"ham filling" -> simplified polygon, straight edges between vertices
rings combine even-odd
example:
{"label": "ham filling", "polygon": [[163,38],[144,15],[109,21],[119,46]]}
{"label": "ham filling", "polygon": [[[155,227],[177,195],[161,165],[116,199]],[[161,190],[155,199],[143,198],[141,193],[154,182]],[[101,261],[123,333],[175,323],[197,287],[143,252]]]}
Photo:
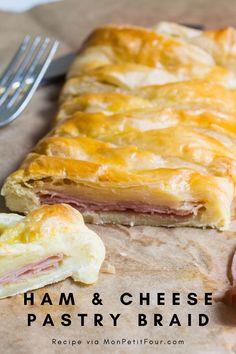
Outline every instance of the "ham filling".
{"label": "ham filling", "polygon": [[127,211],[131,211],[139,213],[145,213],[153,215],[157,214],[163,217],[176,217],[178,218],[191,217],[196,215],[198,210],[202,205],[193,205],[187,210],[175,209],[138,202],[127,202],[107,203],[95,202],[87,201],[76,198],[69,196],[64,195],[60,193],[51,192],[47,194],[39,194],[41,204],[48,204],[65,203],[70,205],[74,207],[80,211],[100,211],[104,212],[119,211],[123,212]]}
{"label": "ham filling", "polygon": [[59,264],[59,262],[63,259],[63,255],[62,254],[58,254],[58,255],[51,256],[41,261],[27,265],[17,270],[11,271],[8,272],[1,276],[0,277],[0,284],[11,283],[15,283],[22,279],[32,276],[41,272],[45,272],[54,269],[58,268]]}

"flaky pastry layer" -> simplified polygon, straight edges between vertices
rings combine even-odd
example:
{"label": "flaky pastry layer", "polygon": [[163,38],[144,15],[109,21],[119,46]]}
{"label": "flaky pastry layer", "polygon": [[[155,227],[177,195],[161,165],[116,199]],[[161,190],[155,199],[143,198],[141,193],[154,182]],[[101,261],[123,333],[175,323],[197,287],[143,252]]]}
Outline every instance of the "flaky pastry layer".
{"label": "flaky pastry layer", "polygon": [[[121,223],[129,225],[138,224],[173,226],[183,225],[227,229],[231,219],[232,203],[235,195],[236,167],[235,139],[236,135],[236,72],[232,70],[234,33],[233,29],[222,31],[204,32],[192,30],[174,24],[162,23],[152,29],[130,26],[106,26],[94,31],[86,41],[70,70],[60,98],[60,105],[53,130],[41,140],[25,160],[19,170],[8,177],[2,190],[9,208],[26,213],[45,203],[69,203],[80,211],[88,222],[101,223]],[[219,51],[225,52],[224,59],[219,57]],[[212,43],[207,49],[204,43]]]}

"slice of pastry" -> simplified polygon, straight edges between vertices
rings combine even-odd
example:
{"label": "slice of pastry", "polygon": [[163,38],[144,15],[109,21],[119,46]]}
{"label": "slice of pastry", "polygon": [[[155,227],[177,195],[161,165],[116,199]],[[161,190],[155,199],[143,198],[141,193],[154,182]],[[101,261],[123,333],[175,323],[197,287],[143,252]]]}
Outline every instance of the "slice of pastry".
{"label": "slice of pastry", "polygon": [[22,217],[15,214],[0,214],[0,225],[2,226],[0,237],[0,298],[8,297],[60,281],[71,276],[73,280],[88,284],[94,283],[97,279],[100,267],[104,259],[105,253],[105,248],[100,238],[92,231],[85,226],[81,214],[70,206],[65,204],[57,205],[45,205],[27,215],[26,217]]}

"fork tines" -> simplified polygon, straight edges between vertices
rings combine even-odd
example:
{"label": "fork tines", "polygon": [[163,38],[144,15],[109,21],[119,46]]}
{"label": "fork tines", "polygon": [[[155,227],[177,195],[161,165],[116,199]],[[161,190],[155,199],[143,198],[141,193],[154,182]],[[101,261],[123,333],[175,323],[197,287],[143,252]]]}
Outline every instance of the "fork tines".
{"label": "fork tines", "polygon": [[42,38],[38,36],[34,39],[31,39],[30,36],[26,36],[6,69],[0,78],[0,127],[4,126],[15,119],[22,111],[25,108],[39,84],[53,57],[60,42],[46,38]]}

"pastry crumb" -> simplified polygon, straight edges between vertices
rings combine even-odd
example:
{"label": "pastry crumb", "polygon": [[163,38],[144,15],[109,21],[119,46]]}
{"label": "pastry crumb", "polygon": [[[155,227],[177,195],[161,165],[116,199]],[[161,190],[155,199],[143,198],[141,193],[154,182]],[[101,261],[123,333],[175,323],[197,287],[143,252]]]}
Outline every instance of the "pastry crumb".
{"label": "pastry crumb", "polygon": [[106,261],[105,260],[102,266],[101,271],[102,273],[111,274],[115,274],[116,272],[115,266],[110,263]]}
{"label": "pastry crumb", "polygon": [[127,253],[125,252],[120,252],[120,254],[119,252],[120,256],[125,257],[127,256]]}

